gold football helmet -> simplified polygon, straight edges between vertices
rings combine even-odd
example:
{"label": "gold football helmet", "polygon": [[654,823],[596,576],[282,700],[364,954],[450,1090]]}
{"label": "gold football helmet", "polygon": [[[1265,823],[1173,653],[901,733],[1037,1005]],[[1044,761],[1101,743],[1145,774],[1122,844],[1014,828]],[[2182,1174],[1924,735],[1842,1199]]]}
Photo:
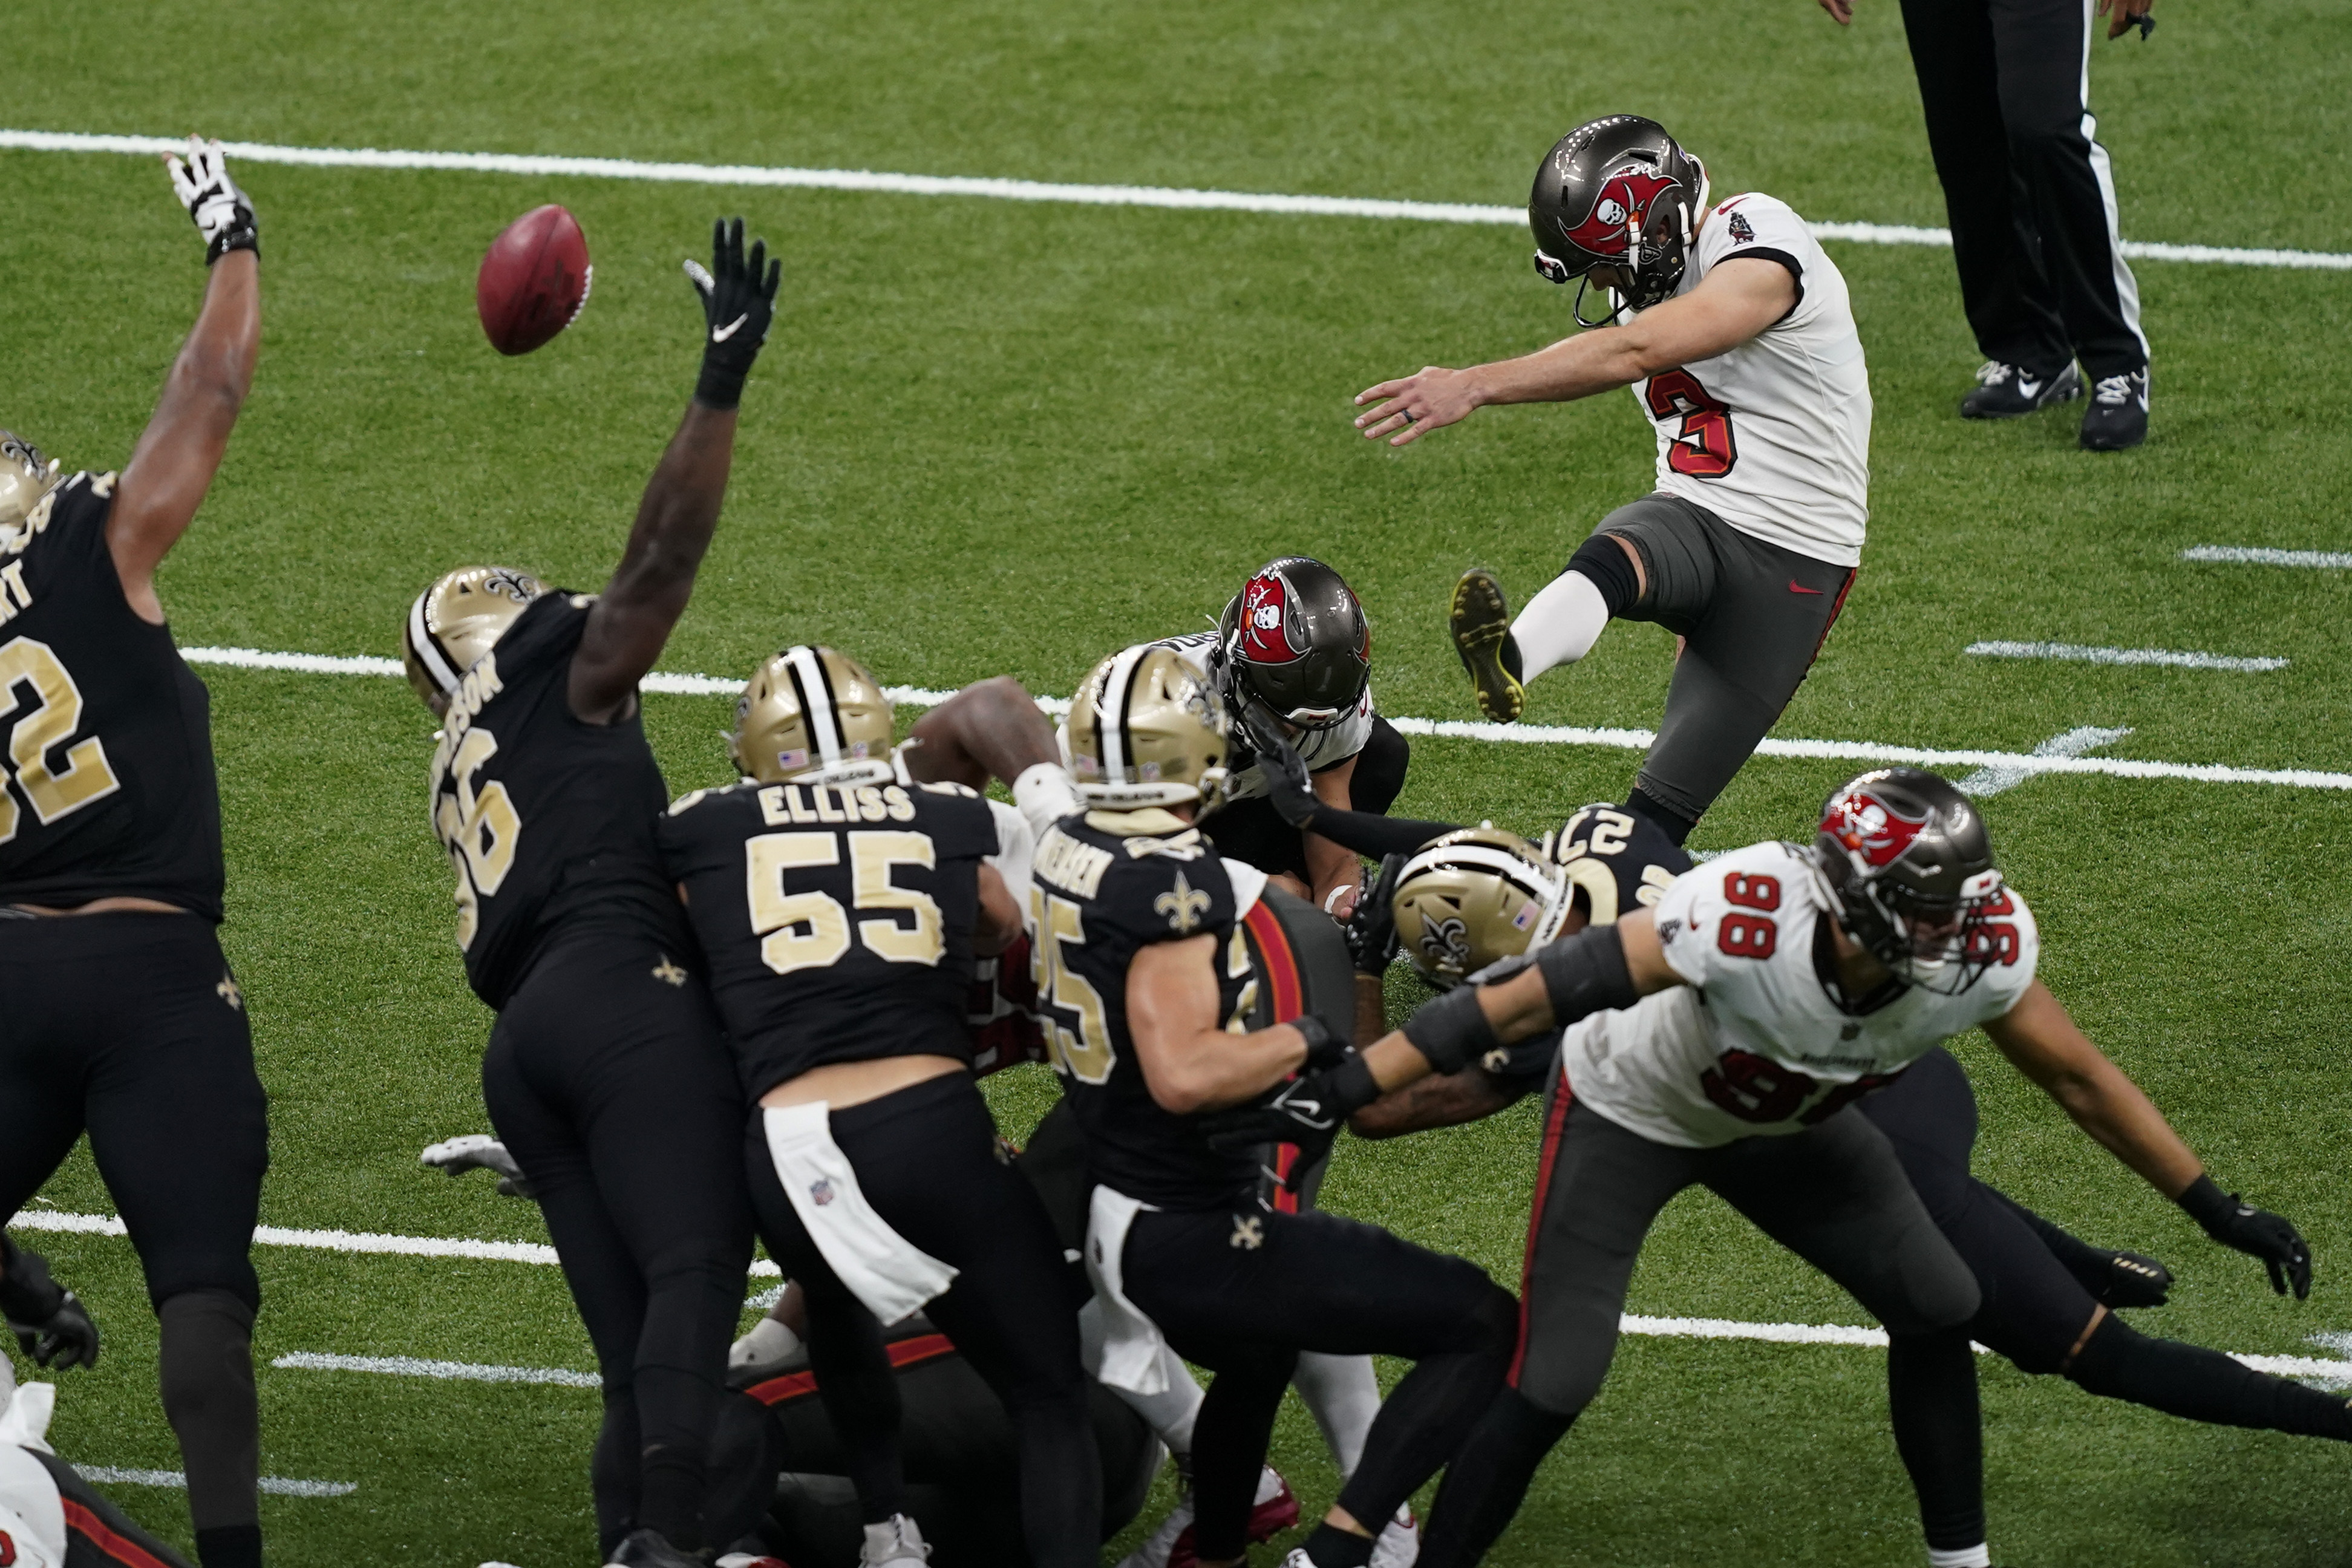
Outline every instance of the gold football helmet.
{"label": "gold football helmet", "polygon": [[1570,889],[1557,868],[1547,864],[1537,847],[1516,835],[1489,827],[1459,830],[1433,840],[1402,867],[1391,900],[1401,947],[1425,979],[1442,988],[1451,987],[1479,970],[1553,939],[1569,912]]}
{"label": "gold football helmet", "polygon": [[1060,741],[1079,795],[1089,806],[1118,811],[1195,802],[1203,816],[1224,803],[1230,750],[1230,717],[1214,689],[1200,681],[1177,651],[1161,646],[1139,643],[1098,663],[1074,697]]}
{"label": "gold football helmet", "polygon": [[549,591],[536,578],[512,568],[482,566],[458,569],[444,574],[413,601],[404,625],[403,660],[408,681],[428,706],[440,707],[457,689],[467,670],[488,651],[530,603]]}
{"label": "gold football helmet", "polygon": [[14,530],[23,523],[37,505],[58,482],[60,462],[45,458],[38,448],[10,431],[0,429],[0,530]]}
{"label": "gold football helmet", "polygon": [[735,728],[727,734],[730,756],[742,775],[767,784],[798,781],[834,783],[889,776],[894,731],[893,706],[877,680],[862,665],[828,647],[793,644],[762,663],[753,673],[737,704]]}

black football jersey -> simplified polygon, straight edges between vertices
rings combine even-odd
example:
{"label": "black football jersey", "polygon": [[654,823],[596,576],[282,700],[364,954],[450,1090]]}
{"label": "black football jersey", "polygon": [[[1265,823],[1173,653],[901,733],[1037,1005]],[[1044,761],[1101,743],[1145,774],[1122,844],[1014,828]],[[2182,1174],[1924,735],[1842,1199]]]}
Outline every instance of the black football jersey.
{"label": "black football jersey", "polygon": [[1234,1029],[1248,1029],[1266,987],[1244,930],[1225,864],[1195,827],[1160,836],[1112,833],[1092,825],[1106,814],[1066,817],[1043,837],[1033,861],[1029,923],[1039,1008],[1052,1057],[1087,1146],[1094,1178],[1133,1198],[1171,1209],[1211,1208],[1252,1194],[1261,1162],[1258,1151],[1219,1152],[1208,1146],[1194,1117],[1171,1114],[1153,1100],[1135,1056],[1127,1015],[1127,974],[1137,953],[1147,945],[1205,934],[1213,937],[1220,1018]]}
{"label": "black football jersey", "polygon": [[985,799],[959,785],[746,784],[683,795],[655,830],[668,874],[684,888],[712,991],[752,1098],[824,1064],[908,1055],[940,1055],[971,1062],[974,1045],[968,1018],[982,858],[999,852],[999,831]]}
{"label": "black football jersey", "polygon": [[431,765],[431,821],[456,869],[458,942],[473,990],[488,1006],[501,1008],[536,956],[558,940],[604,930],[644,936],[681,955],[690,952],[684,917],[654,842],[655,825],[667,803],[667,789],[644,733],[641,710],[611,724],[589,723],[573,715],[567,700],[570,668],[595,597],[558,591],[533,601],[464,678],[446,714]]}
{"label": "black football jersey", "polygon": [[210,736],[208,690],[182,659],[167,627],[145,622],[128,603],[105,537],[116,476],[83,472],[49,492],[19,528],[0,531],[0,902],[70,907],[105,897],[140,897],[170,903],[218,921],[222,917],[224,877],[217,785]]}

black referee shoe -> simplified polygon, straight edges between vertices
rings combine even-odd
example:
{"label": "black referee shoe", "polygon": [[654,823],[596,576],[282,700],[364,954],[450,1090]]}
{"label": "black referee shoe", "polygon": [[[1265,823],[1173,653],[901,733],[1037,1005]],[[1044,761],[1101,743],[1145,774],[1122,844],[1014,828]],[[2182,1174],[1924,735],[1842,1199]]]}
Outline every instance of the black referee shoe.
{"label": "black referee shoe", "polygon": [[1990,360],[1978,371],[1979,386],[1964,397],[1959,408],[1963,418],[1991,419],[2017,417],[2084,395],[2084,386],[2080,374],[2072,362],[2055,373],[2031,372],[2021,366]]}
{"label": "black referee shoe", "polygon": [[2138,371],[2099,378],[2095,386],[2090,407],[2086,411],[2080,432],[2080,445],[2085,450],[2114,451],[2136,447],[2147,439],[2149,400],[2149,375],[2145,366]]}

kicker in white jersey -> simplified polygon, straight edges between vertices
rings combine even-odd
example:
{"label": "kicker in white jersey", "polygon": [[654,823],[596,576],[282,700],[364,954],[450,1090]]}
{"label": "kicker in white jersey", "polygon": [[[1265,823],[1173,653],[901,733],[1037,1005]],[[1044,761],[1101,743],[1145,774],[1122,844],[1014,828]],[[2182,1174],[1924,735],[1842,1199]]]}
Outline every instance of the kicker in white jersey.
{"label": "kicker in white jersey", "polygon": [[1953,995],[1913,984],[1859,1000],[1838,995],[1829,929],[1834,908],[1807,853],[1792,845],[1768,841],[1720,857],[1679,878],[1655,908],[1654,920],[1665,963],[1687,984],[1651,994],[1629,1009],[1591,1016],[1566,1031],[1561,1066],[1575,1099],[1641,1137],[1682,1147],[1711,1147],[1752,1135],[1790,1133],[1819,1121],[1903,1070],[1941,1040],[2008,1013],[2033,980],[2040,942],[2032,914],[2014,891],[2004,888],[1987,909],[1980,940],[1990,958],[1971,985]]}

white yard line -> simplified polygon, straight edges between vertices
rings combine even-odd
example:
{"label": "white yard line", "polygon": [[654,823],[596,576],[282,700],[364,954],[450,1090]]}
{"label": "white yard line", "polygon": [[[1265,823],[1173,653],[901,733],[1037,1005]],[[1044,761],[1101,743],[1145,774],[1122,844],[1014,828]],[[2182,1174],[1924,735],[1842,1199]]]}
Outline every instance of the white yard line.
{"label": "white yard line", "polygon": [[269,1363],[277,1369],[361,1373],[453,1381],[545,1384],[585,1388],[602,1387],[599,1374],[560,1368],[534,1368],[415,1358],[352,1356],[316,1352],[292,1352],[278,1357]]}
{"label": "white yard line", "polygon": [[[2038,758],[2079,756],[2116,742],[2132,732],[2128,727],[2111,729],[2084,726],[2064,732],[2035,746],[2032,754]],[[2035,776],[2032,771],[2017,766],[1983,767],[1955,783],[1955,787],[1973,797],[1980,797],[2010,790]]]}
{"label": "white yard line", "polygon": [[2013,658],[2084,662],[2117,666],[2153,666],[2239,672],[2266,672],[2286,668],[2289,662],[2285,658],[2227,656],[2204,652],[2147,648],[2118,648],[2051,642],[1979,641],[1963,649],[1969,655]]}
{"label": "white yard line", "polygon": [[2180,560],[2208,563],[2250,563],[2297,568],[2352,570],[2352,552],[2286,550],[2271,548],[2215,545],[2199,545],[2181,551]]}
{"label": "white yard line", "polygon": [[[255,1244],[343,1253],[412,1256],[553,1266],[559,1261],[553,1247],[541,1243],[421,1237],[260,1226],[255,1230]],[[127,1234],[124,1223],[116,1216],[27,1208],[8,1221],[8,1228],[118,1236]],[[780,1272],[773,1261],[756,1258],[750,1268],[752,1274],[773,1277]]]}
{"label": "white yard line", "polygon": [[[866,171],[639,161],[610,158],[292,146],[227,141],[223,147],[231,158],[253,163],[381,170],[436,170],[540,177],[576,177],[714,185],[814,189],[1100,205],[1523,226],[1527,221],[1524,207],[1129,185],[1056,183],[967,176],[937,176]],[[2352,254],[2125,241],[2121,250],[2132,258],[2310,269],[2352,270]],[[154,155],[184,149],[184,138],[0,129],[0,147],[37,151]],[[1868,244],[1949,247],[1946,229],[1867,223],[1818,223],[1811,226],[1817,237]]]}
{"label": "white yard line", "polygon": [[[187,1483],[184,1472],[74,1464],[72,1468],[81,1478],[95,1484],[119,1484],[184,1489]],[[357,1483],[264,1477],[258,1479],[258,1490],[270,1495],[317,1498],[349,1496],[357,1490]]]}
{"label": "white yard line", "polygon": [[[1767,738],[1756,749],[1759,755],[1805,759],[1901,763],[1931,768],[2017,768],[2027,773],[2081,773],[2219,784],[2247,784],[2352,791],[2352,773],[2302,769],[2252,769],[2222,765],[1969,750],[1905,747],[1864,742]],[[1631,729],[1492,723],[1389,716],[1391,725],[1403,734],[1522,744],[1568,744],[1646,752],[1654,739],[1654,731]],[[382,658],[280,653],[242,648],[196,647],[180,650],[190,663],[317,673],[400,676],[398,662]],[[656,672],[642,682],[647,691],[730,696],[740,691],[742,682],[702,674]],[[952,692],[889,686],[885,692],[897,703],[929,708],[945,700]],[[1066,714],[1067,700],[1040,697],[1037,705],[1049,714]]]}

